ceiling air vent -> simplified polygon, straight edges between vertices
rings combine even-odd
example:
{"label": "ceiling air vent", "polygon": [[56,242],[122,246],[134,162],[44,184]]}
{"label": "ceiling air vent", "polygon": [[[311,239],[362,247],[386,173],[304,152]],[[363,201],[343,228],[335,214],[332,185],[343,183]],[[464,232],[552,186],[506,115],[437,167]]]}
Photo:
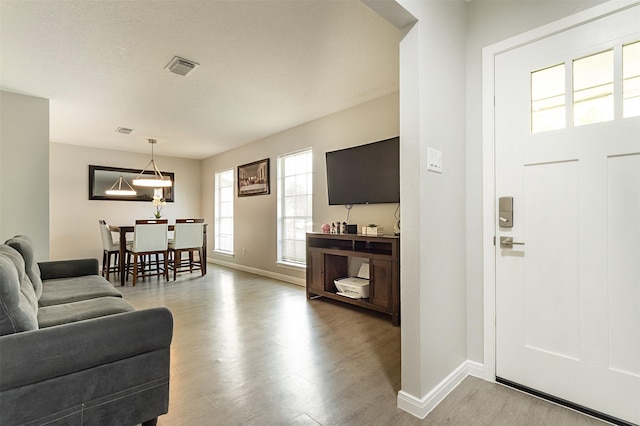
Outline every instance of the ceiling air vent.
{"label": "ceiling air vent", "polygon": [[123,134],[130,134],[133,130],[134,129],[119,127],[116,130],[116,132]]}
{"label": "ceiling air vent", "polygon": [[165,68],[171,72],[183,76],[185,76],[199,65],[199,64],[189,60],[175,56]]}

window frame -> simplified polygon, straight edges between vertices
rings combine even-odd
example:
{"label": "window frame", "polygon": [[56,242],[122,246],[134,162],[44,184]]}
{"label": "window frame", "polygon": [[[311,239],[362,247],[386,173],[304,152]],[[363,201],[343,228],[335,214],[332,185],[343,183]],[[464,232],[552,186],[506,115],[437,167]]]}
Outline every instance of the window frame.
{"label": "window frame", "polygon": [[[234,201],[235,195],[234,191],[235,185],[235,171],[233,167],[229,169],[221,170],[214,173],[214,252],[220,254],[234,256],[235,218],[234,209],[235,205]],[[224,219],[230,219],[226,216],[221,216],[221,209],[220,190],[225,188],[230,188],[231,194],[230,201],[225,201],[231,205],[230,211],[231,228],[230,233],[226,230],[222,232],[220,222]],[[224,235],[230,237],[231,248],[228,250],[220,247],[221,236]],[[230,174],[230,185],[220,186],[223,174]]]}
{"label": "window frame", "polygon": [[[290,267],[295,269],[306,268],[306,249],[304,256],[300,259],[296,260],[292,260],[284,254],[285,250],[284,246],[286,241],[293,241],[294,245],[306,245],[306,233],[311,232],[313,224],[313,151],[312,147],[305,148],[277,156],[277,259],[276,263],[281,266]],[[303,194],[285,194],[285,177],[291,177],[291,175],[284,176],[287,171],[284,166],[286,159],[303,154],[309,155],[308,164],[309,168],[303,173],[295,173],[295,176],[306,175],[308,180],[306,185],[307,191]],[[291,216],[286,214],[286,198],[295,196],[298,197],[307,196],[306,214],[302,216],[296,215]],[[292,218],[295,220],[305,220],[304,226],[305,230],[303,238],[285,238],[286,228],[285,222]]]}

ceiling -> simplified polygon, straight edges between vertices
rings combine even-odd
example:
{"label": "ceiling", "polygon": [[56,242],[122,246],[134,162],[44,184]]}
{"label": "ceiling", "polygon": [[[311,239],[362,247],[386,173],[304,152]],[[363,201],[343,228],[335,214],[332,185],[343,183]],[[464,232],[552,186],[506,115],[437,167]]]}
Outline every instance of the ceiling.
{"label": "ceiling", "polygon": [[[50,140],[54,142],[136,152],[149,152],[148,138],[156,138],[155,154],[197,159],[203,159],[398,90],[399,31],[359,0],[234,1],[192,0],[79,1],[73,0],[0,0],[0,89],[50,99]],[[185,77],[168,72],[165,67],[175,55],[197,62],[199,66]],[[116,133],[118,126],[135,129],[130,135]]]}

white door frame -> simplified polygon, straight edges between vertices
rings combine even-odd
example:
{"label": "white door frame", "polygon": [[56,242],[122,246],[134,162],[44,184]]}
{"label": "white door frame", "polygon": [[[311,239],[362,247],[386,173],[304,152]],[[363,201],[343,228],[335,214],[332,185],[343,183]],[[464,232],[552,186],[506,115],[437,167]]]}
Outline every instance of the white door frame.
{"label": "white door frame", "polygon": [[495,204],[495,146],[494,71],[495,57],[499,54],[556,34],[633,6],[640,4],[639,0],[613,0],[503,41],[484,48],[482,55],[482,70],[483,154],[483,280],[484,310],[484,380],[495,381],[496,373],[496,305],[495,301],[496,293],[495,289],[496,281],[496,252],[494,244],[496,217]]}

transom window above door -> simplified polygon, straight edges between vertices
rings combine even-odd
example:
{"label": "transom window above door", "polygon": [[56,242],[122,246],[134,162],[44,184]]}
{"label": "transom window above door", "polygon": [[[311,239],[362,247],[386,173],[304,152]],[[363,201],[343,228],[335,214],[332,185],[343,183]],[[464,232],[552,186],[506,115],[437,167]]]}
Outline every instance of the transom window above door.
{"label": "transom window above door", "polygon": [[[635,42],[617,46],[579,58],[571,58],[557,64],[551,64],[547,67],[531,72],[531,133],[537,133],[563,129],[570,123],[575,127],[613,120],[617,118],[626,118],[640,116],[640,40]],[[567,86],[572,88],[567,94]]]}

